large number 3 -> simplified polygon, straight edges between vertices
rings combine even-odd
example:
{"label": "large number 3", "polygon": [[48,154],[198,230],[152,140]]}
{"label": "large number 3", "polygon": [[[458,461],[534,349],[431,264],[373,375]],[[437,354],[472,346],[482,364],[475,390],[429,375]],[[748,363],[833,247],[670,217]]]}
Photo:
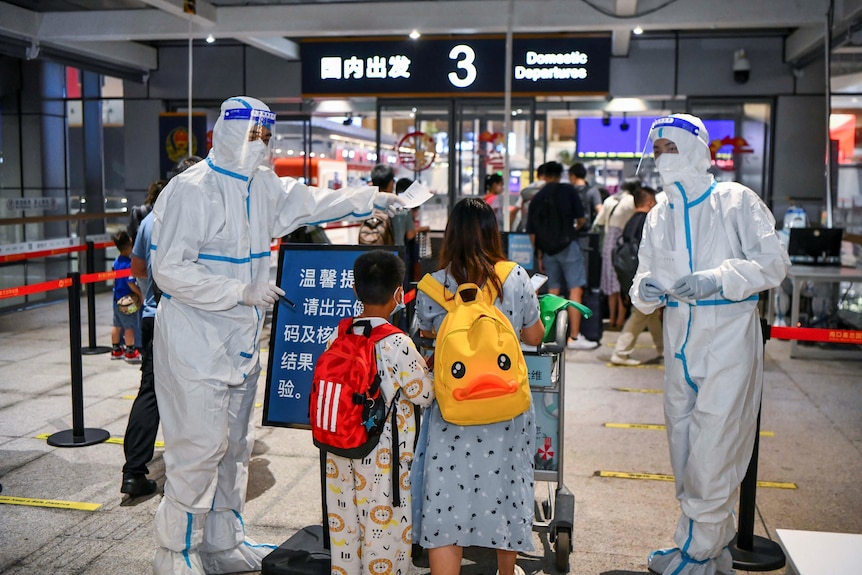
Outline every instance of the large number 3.
{"label": "large number 3", "polygon": [[458,88],[464,88],[469,86],[475,81],[477,74],[477,70],[473,64],[475,59],[475,53],[473,49],[466,45],[457,45],[450,50],[449,57],[451,59],[457,61],[457,68],[465,71],[465,75],[462,79],[457,72],[449,72],[448,77],[451,84]]}

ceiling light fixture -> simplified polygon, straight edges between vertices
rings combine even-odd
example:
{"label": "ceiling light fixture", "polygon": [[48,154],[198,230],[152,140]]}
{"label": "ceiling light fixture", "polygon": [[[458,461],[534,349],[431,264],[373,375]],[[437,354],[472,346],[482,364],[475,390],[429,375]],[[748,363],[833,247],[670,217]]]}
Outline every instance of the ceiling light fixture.
{"label": "ceiling light fixture", "polygon": [[411,31],[409,35],[410,38],[415,40],[421,37],[421,34],[415,29]]}
{"label": "ceiling light fixture", "polygon": [[215,37],[211,34],[209,34],[206,38],[206,42],[210,44],[214,43],[215,41]]}
{"label": "ceiling light fixture", "polygon": [[641,35],[644,31],[640,26],[636,26],[632,31],[634,35]]}

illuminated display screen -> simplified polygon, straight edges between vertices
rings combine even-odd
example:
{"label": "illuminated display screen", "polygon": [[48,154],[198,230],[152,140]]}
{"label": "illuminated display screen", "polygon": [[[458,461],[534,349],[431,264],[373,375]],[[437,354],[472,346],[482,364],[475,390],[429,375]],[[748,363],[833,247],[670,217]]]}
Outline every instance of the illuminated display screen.
{"label": "illuminated display screen", "polygon": [[[656,117],[632,117],[625,119],[629,126],[627,130],[622,130],[620,126],[624,121],[621,117],[611,117],[609,125],[605,126],[601,118],[577,118],[577,153],[580,158],[635,158],[640,157],[651,126]],[[734,120],[703,120],[712,141],[734,136]]]}

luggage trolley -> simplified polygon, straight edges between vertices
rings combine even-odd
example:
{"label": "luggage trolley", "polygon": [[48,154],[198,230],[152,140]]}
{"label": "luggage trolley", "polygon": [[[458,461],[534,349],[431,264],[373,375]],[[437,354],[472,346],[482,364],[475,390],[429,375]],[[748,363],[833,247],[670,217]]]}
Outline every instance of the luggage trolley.
{"label": "luggage trolley", "polygon": [[[552,331],[555,340],[532,346],[523,346],[530,381],[536,424],[536,451],[534,462],[534,488],[536,496],[536,513],[532,531],[548,534],[549,541],[553,545],[556,569],[564,573],[569,571],[569,557],[573,548],[572,543],[575,503],[575,496],[563,483],[564,462],[563,451],[565,396],[565,354],[568,331],[568,315],[565,308],[558,311]],[[547,495],[540,495],[539,482],[546,484]]]}

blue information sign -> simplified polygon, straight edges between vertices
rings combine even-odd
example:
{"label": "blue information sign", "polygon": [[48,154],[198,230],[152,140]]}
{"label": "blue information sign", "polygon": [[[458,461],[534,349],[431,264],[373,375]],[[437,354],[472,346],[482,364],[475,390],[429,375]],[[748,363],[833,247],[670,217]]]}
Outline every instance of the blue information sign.
{"label": "blue information sign", "polygon": [[354,316],[361,312],[361,303],[357,301],[354,291],[353,274],[354,261],[361,253],[381,247],[308,244],[282,244],[279,255],[277,282],[286,294],[276,306],[273,314],[263,418],[263,425],[309,428],[308,403],[314,366],[341,319]]}
{"label": "blue information sign", "polygon": [[531,270],[537,267],[534,258],[534,249],[528,233],[508,233],[507,256],[509,260],[519,264],[527,270]]}

